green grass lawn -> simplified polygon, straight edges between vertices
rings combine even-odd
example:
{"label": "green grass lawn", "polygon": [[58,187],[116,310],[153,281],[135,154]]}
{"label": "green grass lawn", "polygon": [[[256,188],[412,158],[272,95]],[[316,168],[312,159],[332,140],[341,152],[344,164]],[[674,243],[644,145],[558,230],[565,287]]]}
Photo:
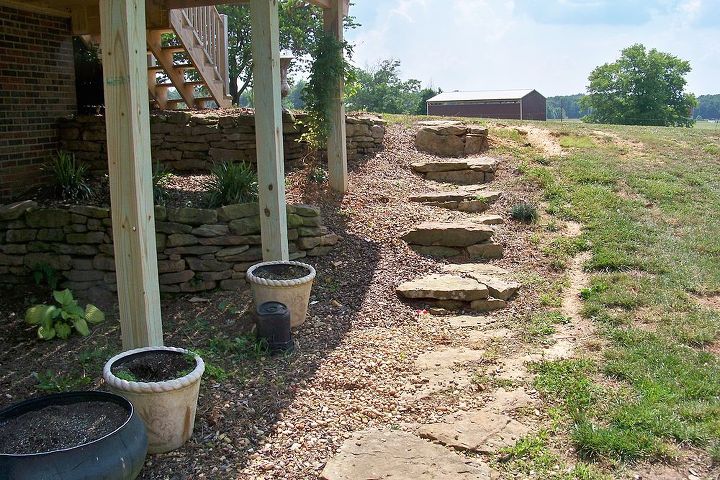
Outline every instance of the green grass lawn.
{"label": "green grass lawn", "polygon": [[[592,257],[585,267],[591,272],[591,284],[582,294],[585,301],[583,314],[594,321],[597,330],[609,343],[600,359],[548,362],[535,365],[536,388],[558,406],[567,418],[567,430],[582,459],[618,464],[645,459],[670,461],[685,444],[704,449],[716,461],[720,461],[720,361],[712,351],[719,352],[720,313],[700,303],[697,298],[720,293],[720,130],[586,125],[577,123],[546,125],[551,129],[564,132],[558,139],[569,155],[552,159],[526,155],[522,170],[526,179],[541,186],[549,214],[562,219],[580,221],[584,226],[582,240],[569,247],[590,249]],[[628,142],[592,140],[592,130],[604,130]],[[642,146],[627,149],[631,142],[642,142]]]}

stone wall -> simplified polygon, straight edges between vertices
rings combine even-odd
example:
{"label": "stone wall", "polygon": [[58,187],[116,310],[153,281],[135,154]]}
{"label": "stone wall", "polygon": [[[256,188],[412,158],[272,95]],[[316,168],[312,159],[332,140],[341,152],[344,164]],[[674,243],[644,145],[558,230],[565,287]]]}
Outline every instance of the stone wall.
{"label": "stone wall", "polygon": [[[0,206],[0,285],[11,285],[32,282],[32,271],[39,265],[48,265],[59,273],[61,287],[70,288],[82,297],[89,299],[108,298],[116,289],[116,283],[110,212],[108,208],[75,205],[57,208],[39,208],[33,200]],[[179,208],[174,209],[157,206],[155,212],[160,292],[198,292],[219,288],[233,290],[244,286],[246,269],[262,259],[258,204],[237,204],[214,209]],[[322,225],[319,208],[307,205],[287,205],[290,259],[326,255],[340,238]]]}
{"label": "stone wall", "polygon": [[[254,112],[244,109],[229,109],[209,112],[175,111],[151,112],[151,136],[153,161],[157,161],[176,171],[208,170],[215,163],[226,161],[256,161]],[[91,169],[98,172],[107,171],[105,118],[101,115],[83,115],[65,119],[60,122],[61,148],[75,153],[77,159],[89,164]],[[381,150],[385,132],[384,122],[378,116],[364,114],[347,116],[347,145],[348,159],[352,160],[360,156],[374,154]],[[307,146],[299,141],[303,128],[298,120],[302,121],[302,115],[293,115],[283,112],[284,153],[286,161],[297,160],[306,154]]]}

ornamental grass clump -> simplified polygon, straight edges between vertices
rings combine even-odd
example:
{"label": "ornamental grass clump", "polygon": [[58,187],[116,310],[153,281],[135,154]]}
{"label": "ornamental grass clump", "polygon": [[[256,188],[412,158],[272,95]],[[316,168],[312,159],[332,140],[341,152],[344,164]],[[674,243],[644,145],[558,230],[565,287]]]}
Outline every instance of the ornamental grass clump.
{"label": "ornamental grass clump", "polygon": [[533,204],[526,202],[521,202],[514,205],[511,209],[510,215],[514,220],[526,223],[534,223],[538,218],[538,213],[536,208]]}
{"label": "ornamental grass clump", "polygon": [[257,175],[253,169],[249,164],[243,162],[237,163],[231,163],[225,162],[214,167],[211,172],[211,177],[206,186],[208,191],[207,196],[208,208],[216,208],[225,205],[253,202],[257,201],[258,193]]}
{"label": "ornamental grass clump", "polygon": [[71,200],[75,201],[79,200],[86,199],[91,195],[92,191],[87,182],[87,166],[76,161],[74,154],[64,151],[58,151],[54,159],[45,166],[45,170],[52,176],[56,191],[61,196],[63,200]]}

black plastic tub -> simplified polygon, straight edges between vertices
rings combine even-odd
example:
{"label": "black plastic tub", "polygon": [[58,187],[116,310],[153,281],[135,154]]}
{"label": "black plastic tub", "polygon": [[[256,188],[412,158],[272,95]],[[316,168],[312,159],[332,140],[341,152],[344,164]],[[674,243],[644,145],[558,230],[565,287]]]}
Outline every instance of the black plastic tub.
{"label": "black plastic tub", "polygon": [[258,306],[256,312],[257,335],[259,339],[264,339],[267,343],[271,354],[292,352],[294,348],[294,342],[291,331],[291,317],[290,312],[284,303],[277,302],[265,302]]}
{"label": "black plastic tub", "polygon": [[93,441],[67,449],[29,454],[0,454],[0,480],[123,480],[136,478],[142,469],[147,452],[147,438],[144,424],[129,401],[118,395],[104,392],[87,391],[64,393],[49,395],[17,403],[0,411],[0,430],[8,420],[29,412],[56,405],[67,405],[85,402],[110,402],[121,406],[127,413],[127,420],[115,430]]}

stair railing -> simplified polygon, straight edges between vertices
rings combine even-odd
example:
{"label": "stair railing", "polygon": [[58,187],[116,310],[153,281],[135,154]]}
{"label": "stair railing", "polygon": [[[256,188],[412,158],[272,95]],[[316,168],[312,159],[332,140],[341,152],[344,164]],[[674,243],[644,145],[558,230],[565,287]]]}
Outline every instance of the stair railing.
{"label": "stair railing", "polygon": [[203,7],[193,7],[181,9],[185,21],[193,30],[197,43],[202,47],[209,62],[217,71],[218,78],[223,80],[225,96],[229,94],[228,47],[228,28],[226,15],[221,15],[213,5]]}

